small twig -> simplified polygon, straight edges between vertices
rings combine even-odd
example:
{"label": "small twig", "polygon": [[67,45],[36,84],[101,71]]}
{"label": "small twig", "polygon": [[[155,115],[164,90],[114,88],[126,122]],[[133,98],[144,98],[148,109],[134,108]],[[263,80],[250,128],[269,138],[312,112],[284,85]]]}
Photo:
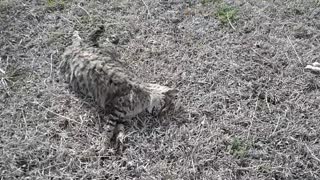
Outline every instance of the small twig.
{"label": "small twig", "polygon": [[50,59],[50,75],[49,76],[52,81],[52,79],[53,65],[53,55],[51,52]]}
{"label": "small twig", "polygon": [[273,136],[275,133],[279,125],[280,120],[280,116],[277,121],[276,125],[273,131],[270,135],[269,137]]}
{"label": "small twig", "polygon": [[84,8],[82,7],[78,4],[77,6],[85,12],[88,16],[91,22],[91,16],[88,11]]}
{"label": "small twig", "polygon": [[254,113],[250,119],[250,124],[248,129],[247,138],[248,140],[251,132],[251,130],[253,123],[253,118],[256,117],[256,114],[258,106],[258,100],[257,100],[255,105],[255,109]]}
{"label": "small twig", "polygon": [[[74,25],[75,23],[70,20],[67,18],[61,15],[60,16],[61,18],[65,20]],[[81,23],[77,20],[79,24]]]}
{"label": "small twig", "polygon": [[6,74],[4,70],[0,68],[0,72],[3,74]]}
{"label": "small twig", "polygon": [[271,113],[270,105],[268,101],[268,92],[266,92],[265,95],[265,100],[269,113]]}
{"label": "small twig", "polygon": [[[1,84],[0,85],[2,84],[3,88],[6,89],[6,92],[10,96],[10,92],[9,92],[8,84],[7,82],[6,79],[3,78],[0,79]],[[0,86],[1,87],[1,86]]]}
{"label": "small twig", "polygon": [[46,170],[54,167],[58,167],[57,166],[65,164],[65,162],[60,163],[54,164],[53,164],[43,168],[40,170]]}
{"label": "small twig", "polygon": [[304,68],[307,69],[308,69],[315,72],[320,72],[320,67],[310,66],[312,65],[308,65]]}
{"label": "small twig", "polygon": [[320,163],[320,159],[316,156],[315,155],[312,151],[307,145],[305,142],[304,144],[311,155],[312,157]]}
{"label": "small twig", "polygon": [[[0,72],[3,74],[6,74],[4,70],[0,68]],[[0,56],[0,61],[1,63],[2,59]]]}
{"label": "small twig", "polygon": [[230,20],[228,12],[227,13],[227,17],[229,25],[231,26],[233,30],[236,30],[234,26],[232,24]]}
{"label": "small twig", "polygon": [[[27,126],[27,121],[25,115],[25,113],[22,113],[23,121],[24,121],[25,131],[25,136],[27,136],[28,129]],[[24,111],[23,110],[23,112],[24,112]]]}
{"label": "small twig", "polygon": [[32,102],[32,103],[37,105],[41,107],[47,111],[62,118],[66,119],[75,123],[80,124],[81,124],[81,123],[75,120],[70,118],[57,113],[41,105],[40,103],[36,102]]}
{"label": "small twig", "polygon": [[150,11],[148,6],[147,5],[144,0],[141,0],[146,8],[147,9],[148,17],[151,17]]}
{"label": "small twig", "polygon": [[302,64],[303,64],[301,59],[296,50],[289,36],[287,38],[296,55],[301,65]]}

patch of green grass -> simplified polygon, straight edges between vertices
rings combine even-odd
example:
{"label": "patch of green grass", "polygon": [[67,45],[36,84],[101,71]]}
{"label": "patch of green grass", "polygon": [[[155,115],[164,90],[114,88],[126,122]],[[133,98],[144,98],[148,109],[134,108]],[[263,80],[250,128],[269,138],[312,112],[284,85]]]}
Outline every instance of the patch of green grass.
{"label": "patch of green grass", "polygon": [[232,23],[233,22],[237,19],[237,12],[238,12],[237,8],[227,4],[222,0],[201,0],[201,4],[206,6],[210,6],[211,5],[214,10],[214,14],[213,12],[212,15],[217,17],[221,23],[225,24],[229,24],[234,30]]}
{"label": "patch of green grass", "polygon": [[48,6],[46,7],[52,10],[61,10],[65,8],[66,4],[65,0],[47,0],[46,6]]}
{"label": "patch of green grass", "polygon": [[248,153],[249,146],[248,145],[245,141],[241,140],[238,138],[234,138],[231,143],[229,147],[228,148],[230,153],[234,156],[238,158],[241,158],[245,157]]}
{"label": "patch of green grass", "polygon": [[220,5],[217,12],[217,16],[219,20],[223,23],[230,23],[235,21],[237,17],[237,10],[236,8],[229,5],[222,3],[224,4],[220,4]]}

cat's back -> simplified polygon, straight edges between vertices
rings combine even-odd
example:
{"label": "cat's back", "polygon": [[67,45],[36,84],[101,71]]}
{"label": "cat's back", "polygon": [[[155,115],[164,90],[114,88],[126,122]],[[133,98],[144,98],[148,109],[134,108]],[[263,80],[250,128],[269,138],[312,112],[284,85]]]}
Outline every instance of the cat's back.
{"label": "cat's back", "polygon": [[68,76],[69,82],[74,91],[78,91],[85,95],[92,97],[98,104],[100,106],[104,108],[106,103],[110,102],[114,98],[118,96],[122,96],[128,94],[132,87],[135,78],[133,74],[129,73],[118,60],[116,55],[112,50],[108,49],[100,49],[92,47],[72,47],[66,50],[67,53],[64,57],[69,67],[69,72],[65,72],[70,75]]}

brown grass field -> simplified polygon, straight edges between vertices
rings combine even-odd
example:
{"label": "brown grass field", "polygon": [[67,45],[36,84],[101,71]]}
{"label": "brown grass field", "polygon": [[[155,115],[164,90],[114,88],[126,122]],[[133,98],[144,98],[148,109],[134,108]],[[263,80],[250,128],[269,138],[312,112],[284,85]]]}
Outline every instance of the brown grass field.
{"label": "brown grass field", "polygon": [[[0,0],[0,180],[24,179],[33,180],[123,179],[166,180],[191,179],[236,180],[246,179],[287,180],[298,179],[316,180],[320,178],[320,75],[303,69],[308,64],[320,60],[320,0],[236,0],[134,0]],[[116,35],[120,41],[114,48],[119,52],[120,60],[139,77],[147,82],[153,82],[177,88],[179,92],[178,103],[185,110],[159,118],[144,116],[136,117],[126,128],[125,150],[121,155],[114,153],[111,149],[102,154],[97,153],[104,145],[105,134],[99,130],[98,115],[96,108],[68,89],[58,73],[58,66],[65,47],[70,44],[72,32],[77,29],[83,37],[100,24],[104,24],[107,30],[100,42],[105,44],[109,36]]]}

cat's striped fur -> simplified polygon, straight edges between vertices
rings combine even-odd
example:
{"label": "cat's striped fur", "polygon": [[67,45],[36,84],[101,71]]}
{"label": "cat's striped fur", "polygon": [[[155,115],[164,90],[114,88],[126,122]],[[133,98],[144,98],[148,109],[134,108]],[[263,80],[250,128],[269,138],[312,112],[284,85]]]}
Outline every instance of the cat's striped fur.
{"label": "cat's striped fur", "polygon": [[172,100],[176,96],[177,90],[161,85],[142,82],[126,69],[124,67],[117,59],[117,57],[113,51],[107,48],[100,48],[98,45],[97,40],[103,31],[103,27],[99,27],[97,30],[93,31],[89,37],[87,42],[80,38],[78,31],[73,32],[72,45],[67,47],[62,56],[62,61],[60,65],[60,70],[62,74],[64,74],[66,80],[74,91],[79,92],[94,99],[98,106],[104,110],[111,118],[110,120],[120,123],[126,121],[144,111],[157,115],[169,109],[173,104]]}

